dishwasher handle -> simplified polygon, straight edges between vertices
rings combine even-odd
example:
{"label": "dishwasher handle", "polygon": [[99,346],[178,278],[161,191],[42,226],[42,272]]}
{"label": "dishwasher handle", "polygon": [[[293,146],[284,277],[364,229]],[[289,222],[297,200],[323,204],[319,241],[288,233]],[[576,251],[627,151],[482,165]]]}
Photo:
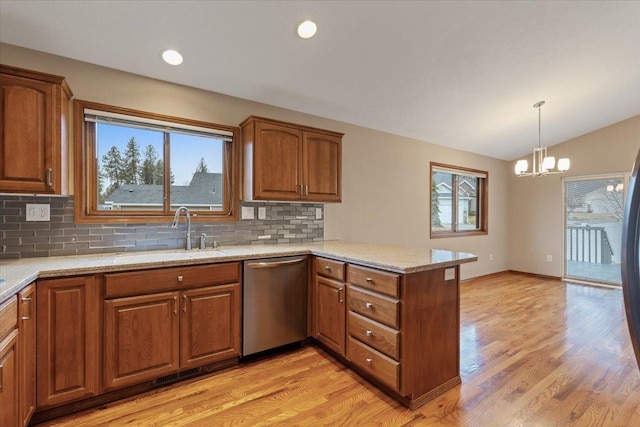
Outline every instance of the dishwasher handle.
{"label": "dishwasher handle", "polygon": [[246,267],[254,269],[269,268],[273,268],[285,265],[289,265],[304,262],[307,258],[301,258],[297,259],[281,261],[265,262],[260,262],[246,263]]}

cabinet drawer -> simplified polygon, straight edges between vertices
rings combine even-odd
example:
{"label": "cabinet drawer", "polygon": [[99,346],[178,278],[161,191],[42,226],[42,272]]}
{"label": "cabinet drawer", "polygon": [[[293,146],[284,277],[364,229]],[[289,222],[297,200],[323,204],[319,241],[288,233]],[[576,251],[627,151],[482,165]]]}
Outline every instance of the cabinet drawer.
{"label": "cabinet drawer", "polygon": [[105,298],[131,296],[190,287],[208,286],[221,284],[236,283],[240,282],[240,262],[220,264],[143,270],[105,275]]}
{"label": "cabinet drawer", "polygon": [[13,296],[1,305],[0,306],[0,342],[13,330],[17,327],[17,316],[18,310],[17,297]]}
{"label": "cabinet drawer", "polygon": [[348,346],[348,359],[355,365],[390,387],[394,390],[399,390],[400,386],[399,382],[400,374],[400,363],[388,357],[351,337],[349,337]]}
{"label": "cabinet drawer", "polygon": [[349,265],[347,269],[347,281],[357,286],[392,296],[399,297],[399,276],[398,274],[381,271],[358,266]]}
{"label": "cabinet drawer", "polygon": [[400,332],[396,330],[383,325],[358,314],[350,311],[348,321],[348,331],[351,336],[381,352],[397,360],[399,359],[400,337]]}
{"label": "cabinet drawer", "polygon": [[393,328],[399,329],[400,309],[400,304],[399,300],[371,292],[349,285],[348,297],[348,305],[349,309]]}
{"label": "cabinet drawer", "polygon": [[315,273],[331,278],[341,281],[345,281],[345,263],[343,262],[322,258],[316,257],[314,263],[314,269]]}

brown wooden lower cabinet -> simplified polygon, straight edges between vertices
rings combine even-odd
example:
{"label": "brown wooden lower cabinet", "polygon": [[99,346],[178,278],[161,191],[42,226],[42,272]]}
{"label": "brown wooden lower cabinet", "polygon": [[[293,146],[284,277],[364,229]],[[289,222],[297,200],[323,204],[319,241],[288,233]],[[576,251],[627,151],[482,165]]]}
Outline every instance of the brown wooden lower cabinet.
{"label": "brown wooden lower cabinet", "polygon": [[23,426],[27,426],[35,410],[36,404],[36,305],[36,294],[35,283],[33,283],[18,293],[18,300],[19,308],[18,321],[19,335],[18,342],[20,359],[19,368],[19,413],[20,421],[19,425]]}
{"label": "brown wooden lower cabinet", "polygon": [[181,292],[182,305],[180,342],[180,369],[192,368],[232,358],[239,355],[241,350],[241,332],[240,315],[242,308],[240,283],[196,289]]}
{"label": "brown wooden lower cabinet", "polygon": [[98,379],[100,370],[98,362],[99,334],[98,322],[99,314],[99,299],[93,276],[82,276],[57,279],[46,279],[38,280],[36,290],[37,305],[36,312],[36,327],[37,345],[36,349],[37,377],[37,391],[36,398],[38,408],[62,404],[94,395],[99,392]]}
{"label": "brown wooden lower cabinet", "polygon": [[[408,407],[417,408],[442,393],[460,383],[459,370],[459,293],[458,266],[405,274],[401,274],[350,264],[346,265],[346,289],[344,283],[321,276],[337,273],[332,268],[324,270],[322,259],[316,263],[314,283],[313,322],[311,329],[319,342],[343,359],[345,363],[377,384]],[[345,306],[337,302],[343,300],[337,292],[346,293],[346,323],[345,318]],[[445,270],[453,270],[448,273],[445,281]],[[346,353],[344,348],[346,337]]]}
{"label": "brown wooden lower cabinet", "polygon": [[341,282],[317,275],[314,276],[314,290],[313,313],[315,324],[313,330],[315,330],[315,338],[329,348],[339,355],[344,356],[346,348],[345,346],[346,326],[345,320],[346,312],[346,285]]}
{"label": "brown wooden lower cabinet", "polygon": [[19,372],[18,339],[19,332],[17,328],[17,298],[14,296],[0,306],[0,426],[14,427],[19,426],[19,391],[18,385],[19,381]]}
{"label": "brown wooden lower cabinet", "polygon": [[[241,353],[241,304],[240,263],[224,263],[207,266],[182,267],[110,274],[106,276],[105,285],[107,298],[104,302],[104,388],[108,391],[140,383],[183,371],[238,357]],[[143,295],[116,297],[135,294],[138,288]],[[170,291],[153,293],[153,289]],[[147,277],[156,277],[152,282]]]}
{"label": "brown wooden lower cabinet", "polygon": [[106,390],[134,384],[166,375],[177,371],[179,367],[178,342],[179,327],[178,310],[179,292],[165,292],[156,294],[108,300],[104,302],[104,385]]}

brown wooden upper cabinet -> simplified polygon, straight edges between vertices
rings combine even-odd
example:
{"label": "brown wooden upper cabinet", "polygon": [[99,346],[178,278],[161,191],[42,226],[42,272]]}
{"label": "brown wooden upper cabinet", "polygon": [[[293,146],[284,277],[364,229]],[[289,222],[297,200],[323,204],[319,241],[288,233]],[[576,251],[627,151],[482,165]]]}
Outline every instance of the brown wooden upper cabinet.
{"label": "brown wooden upper cabinet", "polygon": [[0,192],[32,193],[43,194],[68,194],[68,172],[67,149],[69,103],[72,93],[63,77],[46,74],[8,66],[0,65]]}
{"label": "brown wooden upper cabinet", "polygon": [[343,134],[274,120],[251,116],[241,124],[243,145],[243,201],[258,200],[326,202],[341,202],[341,151]]}

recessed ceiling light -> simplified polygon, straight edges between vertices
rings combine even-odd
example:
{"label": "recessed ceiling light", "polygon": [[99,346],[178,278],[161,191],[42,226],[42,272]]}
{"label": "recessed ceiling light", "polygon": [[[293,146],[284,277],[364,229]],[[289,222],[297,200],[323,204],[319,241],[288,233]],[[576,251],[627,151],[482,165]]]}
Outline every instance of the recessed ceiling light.
{"label": "recessed ceiling light", "polygon": [[298,25],[297,29],[297,33],[300,38],[307,39],[312,37],[316,34],[317,28],[316,23],[310,20],[305,20]]}
{"label": "recessed ceiling light", "polygon": [[171,65],[179,65],[183,62],[183,58],[181,54],[175,50],[169,49],[170,50],[166,50],[162,53],[162,57],[165,62]]}

